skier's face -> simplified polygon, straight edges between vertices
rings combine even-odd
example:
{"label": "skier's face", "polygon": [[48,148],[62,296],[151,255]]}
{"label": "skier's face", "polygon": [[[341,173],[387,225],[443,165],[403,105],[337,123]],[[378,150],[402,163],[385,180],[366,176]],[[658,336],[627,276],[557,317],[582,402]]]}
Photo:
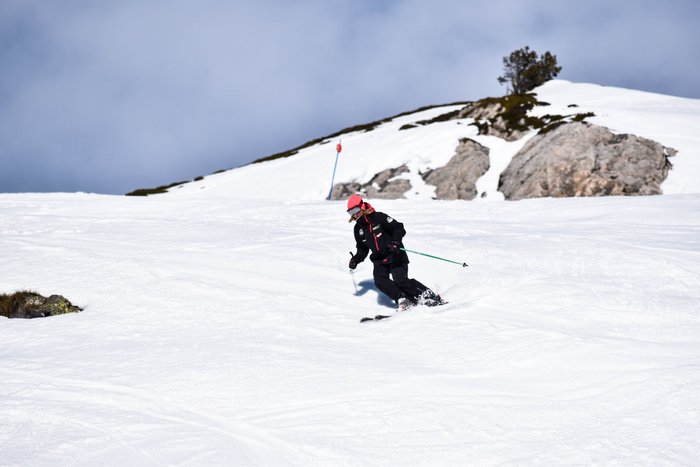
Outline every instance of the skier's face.
{"label": "skier's face", "polygon": [[362,212],[361,208],[359,205],[347,210],[347,213],[351,216],[351,220],[355,220],[359,218],[361,216],[361,212]]}

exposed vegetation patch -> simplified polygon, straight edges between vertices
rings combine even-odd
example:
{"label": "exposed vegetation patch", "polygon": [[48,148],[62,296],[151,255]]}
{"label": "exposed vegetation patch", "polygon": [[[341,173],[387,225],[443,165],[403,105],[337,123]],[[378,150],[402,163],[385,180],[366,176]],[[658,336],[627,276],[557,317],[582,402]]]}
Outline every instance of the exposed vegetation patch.
{"label": "exposed vegetation patch", "polygon": [[579,113],[572,116],[571,121],[576,122],[582,122],[587,118],[595,116],[596,115],[592,112],[588,112],[584,113]]}
{"label": "exposed vegetation patch", "polygon": [[146,188],[138,189],[126,194],[126,196],[147,196],[157,194],[166,193],[168,189],[187,183],[190,181],[181,181],[170,184],[154,188]]}
{"label": "exposed vegetation patch", "polygon": [[541,118],[528,115],[528,112],[536,106],[546,106],[548,103],[538,101],[534,93],[514,94],[496,98],[492,97],[479,100],[463,110],[462,117],[471,117],[475,119],[474,125],[479,130],[479,134],[494,134],[508,140],[520,138],[524,133],[534,128],[541,128],[544,124]]}
{"label": "exposed vegetation patch", "polygon": [[591,113],[581,113],[573,115],[559,115],[547,114],[539,117],[530,115],[530,111],[536,107],[549,106],[547,102],[539,101],[534,93],[514,94],[496,98],[492,97],[479,100],[461,110],[458,118],[472,118],[476,121],[472,124],[477,128],[480,135],[491,135],[500,137],[509,141],[517,140],[527,132],[532,130],[549,131],[561,124],[573,121],[582,121],[586,118],[595,115]]}
{"label": "exposed vegetation patch", "polygon": [[512,94],[501,97],[491,97],[468,103],[461,109],[445,113],[430,119],[418,121],[414,123],[403,125],[399,130],[407,130],[421,125],[425,125],[452,120],[470,118],[474,119],[473,125],[478,129],[478,134],[496,136],[511,141],[519,139],[526,133],[534,129],[543,132],[549,131],[564,123],[583,120],[594,115],[593,113],[581,113],[573,115],[556,115],[548,114],[540,117],[529,115],[530,111],[536,107],[549,106],[547,102],[539,101],[534,93]]}
{"label": "exposed vegetation patch", "polygon": [[[439,115],[431,119],[418,121],[416,124],[421,125],[429,125],[434,123],[438,123],[453,120],[459,118],[459,116],[461,109],[456,110]],[[464,103],[465,105],[469,105],[471,103]]]}
{"label": "exposed vegetation patch", "polygon": [[34,318],[51,316],[82,311],[82,308],[74,305],[65,298],[59,295],[51,295],[47,299],[34,291],[18,291],[10,295],[0,294],[0,316],[11,318]]}
{"label": "exposed vegetation patch", "polygon": [[551,131],[564,124],[574,122],[583,122],[587,118],[595,116],[595,114],[591,112],[581,113],[567,116],[553,116],[547,115],[544,117],[549,117],[549,122],[539,130],[538,134],[545,134]]}

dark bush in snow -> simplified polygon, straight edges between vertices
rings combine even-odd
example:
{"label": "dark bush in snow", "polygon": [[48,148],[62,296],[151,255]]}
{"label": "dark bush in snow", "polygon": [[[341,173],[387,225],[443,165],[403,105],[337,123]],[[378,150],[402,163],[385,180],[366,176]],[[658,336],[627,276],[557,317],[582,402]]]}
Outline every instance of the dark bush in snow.
{"label": "dark bush in snow", "polygon": [[82,311],[82,308],[76,306],[62,296],[58,295],[52,295],[49,297],[44,297],[37,293],[29,291],[19,291],[9,295],[0,294],[0,315],[9,318],[31,318],[44,317]]}

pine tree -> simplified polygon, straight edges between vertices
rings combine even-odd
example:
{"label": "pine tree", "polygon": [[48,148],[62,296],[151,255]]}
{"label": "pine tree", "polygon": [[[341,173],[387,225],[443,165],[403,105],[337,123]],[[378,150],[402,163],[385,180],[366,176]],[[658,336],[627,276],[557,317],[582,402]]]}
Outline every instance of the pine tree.
{"label": "pine tree", "polygon": [[538,58],[537,54],[534,50],[530,50],[528,45],[513,52],[507,57],[503,57],[504,69],[504,75],[498,78],[499,84],[508,84],[508,94],[524,94],[557,76],[561,69],[557,64],[556,56],[547,51]]}

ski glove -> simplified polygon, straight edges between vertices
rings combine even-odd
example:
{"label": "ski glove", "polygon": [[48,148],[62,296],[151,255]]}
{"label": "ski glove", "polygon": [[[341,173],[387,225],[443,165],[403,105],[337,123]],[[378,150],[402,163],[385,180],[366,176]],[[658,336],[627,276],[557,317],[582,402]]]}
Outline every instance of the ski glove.
{"label": "ski glove", "polygon": [[349,268],[352,270],[356,269],[358,263],[355,257],[352,253],[351,254],[350,252],[351,258],[349,262]]}
{"label": "ski glove", "polygon": [[399,253],[400,249],[400,243],[397,241],[391,241],[388,245],[388,249],[393,253]]}

